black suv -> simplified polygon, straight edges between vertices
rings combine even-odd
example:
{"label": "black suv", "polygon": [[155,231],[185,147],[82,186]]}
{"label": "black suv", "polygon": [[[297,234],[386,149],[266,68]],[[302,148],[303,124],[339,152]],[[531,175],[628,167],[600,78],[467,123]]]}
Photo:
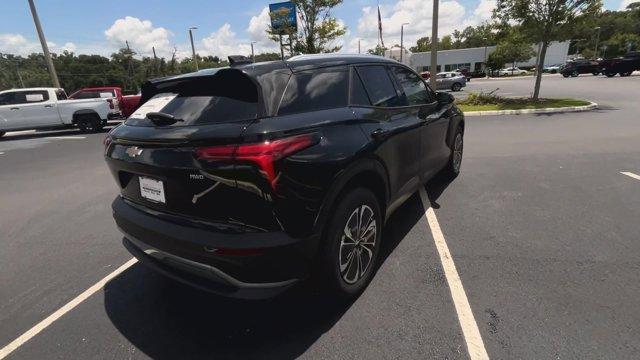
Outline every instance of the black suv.
{"label": "black suv", "polygon": [[105,140],[105,159],[122,193],[112,202],[114,220],[124,235],[123,243],[138,259],[166,275],[199,288],[232,297],[255,298],[274,296],[310,274],[347,296],[363,290],[375,271],[383,224],[390,214],[435,173],[458,174],[462,160],[464,117],[448,93],[434,93],[414,71],[395,61],[373,56],[303,55],[284,61],[252,63],[231,58],[231,66],[155,80],[143,84],[141,107],[122,125],[112,130]]}
{"label": "black suv", "polygon": [[576,77],[582,74],[591,74],[595,76],[599,75],[601,73],[601,69],[600,65],[598,61],[583,59],[578,59],[571,61],[569,61],[561,67],[560,72],[565,78],[572,77]]}

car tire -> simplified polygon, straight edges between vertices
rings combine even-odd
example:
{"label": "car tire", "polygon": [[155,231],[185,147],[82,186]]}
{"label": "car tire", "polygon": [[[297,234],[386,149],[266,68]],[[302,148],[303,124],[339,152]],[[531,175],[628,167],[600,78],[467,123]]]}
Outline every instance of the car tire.
{"label": "car tire", "polygon": [[623,77],[627,77],[631,75],[633,73],[631,72],[627,72],[623,73],[620,73],[620,76]]}
{"label": "car tire", "polygon": [[571,73],[571,77],[578,77],[579,75],[580,74],[576,71],[575,71]]}
{"label": "car tire", "polygon": [[[337,205],[329,222],[329,226],[324,236],[323,251],[320,263],[320,276],[329,290],[345,298],[353,297],[363,291],[371,280],[377,268],[377,262],[380,246],[382,227],[382,215],[379,202],[374,193],[365,188],[355,188],[347,193]],[[368,220],[363,221],[363,217]]]}
{"label": "car tire", "polygon": [[458,127],[454,136],[453,143],[451,148],[451,152],[449,160],[443,172],[446,177],[454,178],[458,176],[460,172],[462,161],[463,156],[464,140],[464,133],[462,127]]}
{"label": "car tire", "polygon": [[79,117],[77,123],[79,130],[83,133],[96,133],[102,131],[104,124],[102,120],[96,115],[86,114],[88,115],[83,115]]}
{"label": "car tire", "polygon": [[6,133],[7,132],[1,131],[0,132],[0,138],[3,137]]}
{"label": "car tire", "polygon": [[456,82],[456,83],[453,84],[451,88],[452,91],[457,92],[461,90],[462,89],[462,85],[461,84]]}
{"label": "car tire", "polygon": [[616,73],[605,73],[605,76],[611,78],[616,76]]}
{"label": "car tire", "polygon": [[601,74],[598,72],[593,72],[593,74],[592,72],[593,76],[598,76]]}
{"label": "car tire", "polygon": [[562,73],[562,76],[565,78],[569,78],[570,76],[570,74],[566,73]]}

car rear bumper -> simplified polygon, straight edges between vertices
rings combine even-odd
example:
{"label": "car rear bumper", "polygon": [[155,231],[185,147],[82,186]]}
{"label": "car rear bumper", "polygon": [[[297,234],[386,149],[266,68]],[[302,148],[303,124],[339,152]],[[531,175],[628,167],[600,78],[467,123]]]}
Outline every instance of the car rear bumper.
{"label": "car rear bumper", "polygon": [[112,206],[114,219],[124,235],[123,244],[137,258],[154,269],[174,279],[203,290],[226,296],[252,299],[272,297],[284,291],[307,275],[317,248],[315,237],[304,239],[293,239],[283,232],[224,232],[215,229],[192,226],[185,222],[178,223],[163,214],[150,212],[119,197],[114,200]]}

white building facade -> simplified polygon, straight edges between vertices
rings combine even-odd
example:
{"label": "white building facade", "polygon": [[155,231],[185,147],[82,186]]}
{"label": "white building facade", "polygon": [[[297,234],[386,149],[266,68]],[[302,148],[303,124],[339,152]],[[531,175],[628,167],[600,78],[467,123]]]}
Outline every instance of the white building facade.
{"label": "white building facade", "polygon": [[[494,46],[438,51],[438,72],[445,71],[452,71],[464,67],[472,71],[484,71],[485,59],[497,48]],[[565,63],[568,57],[568,54],[570,42],[555,42],[551,43],[547,50],[545,58],[545,66]],[[429,71],[431,52],[412,53],[404,48],[404,50],[402,62],[419,72],[425,71]],[[384,56],[400,60],[400,48],[394,48],[385,52]],[[516,66],[529,67],[535,66],[536,58],[534,55],[529,61],[516,63]],[[533,48],[537,54],[538,46],[533,44]],[[506,64],[506,66],[511,66],[511,64]]]}

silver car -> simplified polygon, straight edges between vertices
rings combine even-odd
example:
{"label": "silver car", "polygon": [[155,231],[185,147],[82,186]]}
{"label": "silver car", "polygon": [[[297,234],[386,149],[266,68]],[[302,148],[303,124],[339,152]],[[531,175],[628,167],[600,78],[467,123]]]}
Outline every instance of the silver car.
{"label": "silver car", "polygon": [[437,90],[444,90],[449,89],[453,91],[459,91],[466,86],[467,81],[464,75],[460,73],[456,72],[441,72],[436,75]]}

